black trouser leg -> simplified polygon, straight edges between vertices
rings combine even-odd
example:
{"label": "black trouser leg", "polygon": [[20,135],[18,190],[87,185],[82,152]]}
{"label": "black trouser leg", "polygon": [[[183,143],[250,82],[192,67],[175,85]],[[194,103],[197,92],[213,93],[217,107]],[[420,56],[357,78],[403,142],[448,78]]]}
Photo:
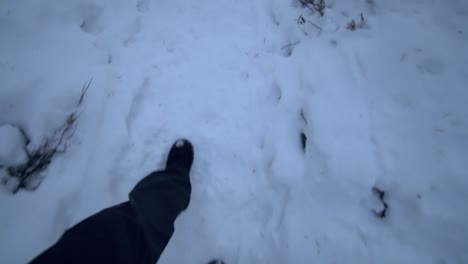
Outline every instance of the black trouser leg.
{"label": "black trouser leg", "polygon": [[65,232],[57,243],[37,257],[30,263],[149,263],[156,263],[172,235],[174,230],[173,224],[179,213],[186,209],[190,201],[191,187],[188,173],[181,170],[169,170],[152,173],[137,184],[131,192],[129,201],[104,210],[84,220]]}

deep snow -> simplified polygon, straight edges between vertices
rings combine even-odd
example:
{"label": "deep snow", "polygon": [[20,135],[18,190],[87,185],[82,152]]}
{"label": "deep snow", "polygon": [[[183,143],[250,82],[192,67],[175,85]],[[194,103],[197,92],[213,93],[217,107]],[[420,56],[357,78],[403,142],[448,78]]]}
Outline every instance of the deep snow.
{"label": "deep snow", "polygon": [[[176,220],[176,231],[159,263],[204,263],[215,257],[234,263],[468,263],[468,161],[468,2],[460,0],[364,1],[329,0],[323,18],[303,7],[294,0],[220,0],[185,1],[181,0],[84,0],[62,1],[3,0],[0,5],[0,126],[10,123],[23,128],[34,146],[60,126],[74,108],[84,82],[93,77],[93,82],[80,113],[71,147],[51,164],[40,187],[34,192],[22,191],[13,196],[5,187],[0,192],[0,263],[25,263],[57,240],[64,230],[93,213],[124,200],[134,184],[146,174],[163,166],[169,145],[180,136],[193,140],[196,157],[192,173],[193,191],[190,208]],[[375,186],[385,191],[389,209],[385,218],[379,218],[372,212],[382,210],[382,204],[372,190]],[[346,29],[348,21],[357,20],[362,12],[366,25],[353,31]],[[301,147],[301,132],[307,136],[305,152]],[[303,24],[297,24],[300,14],[308,21]],[[4,135],[0,145],[12,140]]]}

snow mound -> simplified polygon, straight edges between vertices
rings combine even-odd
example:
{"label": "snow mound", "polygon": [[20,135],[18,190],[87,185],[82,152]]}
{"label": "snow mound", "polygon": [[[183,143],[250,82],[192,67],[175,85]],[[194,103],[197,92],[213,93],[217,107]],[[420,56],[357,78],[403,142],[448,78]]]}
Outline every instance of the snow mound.
{"label": "snow mound", "polygon": [[1,126],[0,127],[0,167],[7,167],[19,165],[27,161],[26,142],[24,137],[20,130],[16,127],[10,124],[6,124]]}

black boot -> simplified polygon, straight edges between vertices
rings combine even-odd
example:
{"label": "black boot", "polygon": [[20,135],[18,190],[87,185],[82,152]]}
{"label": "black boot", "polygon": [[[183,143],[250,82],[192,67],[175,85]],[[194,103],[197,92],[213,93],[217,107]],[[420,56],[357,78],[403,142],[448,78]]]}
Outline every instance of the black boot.
{"label": "black boot", "polygon": [[190,172],[191,167],[194,159],[194,153],[192,143],[185,139],[178,139],[173,145],[170,150],[167,160],[166,165],[166,170],[177,169],[175,170],[180,170],[187,173]]}

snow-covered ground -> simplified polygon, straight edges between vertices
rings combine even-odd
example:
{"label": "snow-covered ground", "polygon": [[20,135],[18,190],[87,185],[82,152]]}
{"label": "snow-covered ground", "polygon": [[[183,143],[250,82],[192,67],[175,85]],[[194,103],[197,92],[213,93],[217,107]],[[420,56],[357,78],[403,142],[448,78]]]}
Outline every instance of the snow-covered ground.
{"label": "snow-covered ground", "polygon": [[[31,141],[28,148],[38,145],[53,133],[75,109],[83,84],[94,78],[80,111],[76,131],[66,152],[56,157],[43,176],[43,183],[33,192],[21,191],[14,195],[2,186],[0,193],[0,263],[25,263],[57,240],[64,230],[93,213],[124,200],[135,183],[149,172],[163,166],[168,147],[179,137],[188,137],[195,144],[196,158],[192,173],[193,191],[190,208],[177,219],[175,233],[159,263],[204,263],[213,258],[221,258],[227,263],[468,263],[468,9],[468,2],[461,0],[409,0],[405,1],[363,0],[328,0],[324,17],[301,6],[297,0],[97,0],[2,0],[0,4],[0,113],[2,162],[24,160],[24,146],[12,147],[13,142],[21,142],[11,125],[22,128]],[[385,218],[378,218],[374,212],[382,209],[382,203],[373,191],[374,186],[385,192],[385,201],[389,207]],[[358,24],[355,32],[346,28],[352,19]],[[307,137],[305,151],[301,145],[301,132]],[[22,157],[7,157],[19,152]],[[366,23],[361,24],[361,12]]]}

